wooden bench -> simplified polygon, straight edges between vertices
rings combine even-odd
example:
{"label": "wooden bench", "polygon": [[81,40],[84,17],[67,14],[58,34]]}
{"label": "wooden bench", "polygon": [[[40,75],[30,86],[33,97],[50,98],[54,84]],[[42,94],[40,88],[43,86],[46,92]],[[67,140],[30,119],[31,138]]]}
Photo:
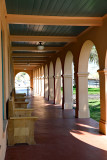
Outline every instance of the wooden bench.
{"label": "wooden bench", "polygon": [[8,145],[10,146],[14,145],[18,143],[29,143],[27,144],[32,145],[36,144],[36,143],[34,139],[34,129],[35,123],[37,119],[37,117],[10,117],[10,119],[8,121]]}
{"label": "wooden bench", "polygon": [[19,101],[18,102],[14,102],[15,106],[15,108],[27,108],[27,106],[29,102]]}
{"label": "wooden bench", "polygon": [[[31,113],[35,110],[30,108],[29,109],[25,108],[22,107],[21,109],[21,107],[17,108],[16,109],[16,105],[13,98],[11,98],[13,99],[9,101],[9,117],[14,116],[31,116]],[[20,104],[19,102],[18,105]]]}
{"label": "wooden bench", "polygon": [[25,97],[26,95],[26,93],[15,93],[15,97]]}
{"label": "wooden bench", "polygon": [[15,97],[15,102],[18,102],[20,101],[23,102],[21,101],[25,102],[26,98],[27,97]]}
{"label": "wooden bench", "polygon": [[32,113],[34,109],[17,108],[15,108],[14,98],[12,96],[12,100],[9,101],[9,111],[8,128],[8,145],[10,146],[14,145],[18,143],[27,143],[31,145],[35,144],[34,135],[34,128],[35,124],[34,126],[36,119],[37,121],[37,117],[33,116],[31,116],[31,112]]}

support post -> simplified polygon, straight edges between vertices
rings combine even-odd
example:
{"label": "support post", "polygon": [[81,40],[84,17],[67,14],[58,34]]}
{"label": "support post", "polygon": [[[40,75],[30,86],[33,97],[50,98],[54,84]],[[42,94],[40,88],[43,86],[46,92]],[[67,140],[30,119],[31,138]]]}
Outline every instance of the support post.
{"label": "support post", "polygon": [[99,131],[104,134],[107,135],[107,70],[103,69],[105,70],[98,70],[99,74],[100,82],[100,107],[101,115],[99,125]]}
{"label": "support post", "polygon": [[77,74],[78,78],[78,118],[89,118],[90,117],[90,113],[88,103],[88,73],[82,72]]}

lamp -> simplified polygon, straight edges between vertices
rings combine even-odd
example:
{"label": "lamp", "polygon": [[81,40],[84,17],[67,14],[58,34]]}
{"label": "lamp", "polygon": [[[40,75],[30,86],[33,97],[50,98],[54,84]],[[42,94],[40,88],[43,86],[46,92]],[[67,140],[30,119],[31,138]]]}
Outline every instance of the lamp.
{"label": "lamp", "polygon": [[44,48],[43,44],[41,43],[43,42],[39,42],[39,45],[37,47],[38,50],[43,50]]}

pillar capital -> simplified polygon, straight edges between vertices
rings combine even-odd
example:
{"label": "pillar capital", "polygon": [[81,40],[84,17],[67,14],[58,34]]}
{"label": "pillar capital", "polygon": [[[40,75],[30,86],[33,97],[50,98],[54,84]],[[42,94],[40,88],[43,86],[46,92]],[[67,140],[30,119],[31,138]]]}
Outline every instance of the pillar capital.
{"label": "pillar capital", "polygon": [[55,77],[53,76],[49,76],[49,79],[53,79]]}
{"label": "pillar capital", "polygon": [[44,76],[41,76],[41,79],[44,79]]}
{"label": "pillar capital", "polygon": [[96,71],[100,74],[104,73],[102,74],[107,74],[107,69],[106,68],[104,69],[100,69]]}
{"label": "pillar capital", "polygon": [[62,76],[65,78],[72,78],[72,74],[66,75],[66,74]]}
{"label": "pillar capital", "polygon": [[48,79],[48,76],[45,76],[44,79]]}
{"label": "pillar capital", "polygon": [[54,76],[56,80],[57,79],[61,78],[61,75],[56,75]]}
{"label": "pillar capital", "polygon": [[89,74],[89,72],[79,72],[76,74],[80,77],[87,77]]}

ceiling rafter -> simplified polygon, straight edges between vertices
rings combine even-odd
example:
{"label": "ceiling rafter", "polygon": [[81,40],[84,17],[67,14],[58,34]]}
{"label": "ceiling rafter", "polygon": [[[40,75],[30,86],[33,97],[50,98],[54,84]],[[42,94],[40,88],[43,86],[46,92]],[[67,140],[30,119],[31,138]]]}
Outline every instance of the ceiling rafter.
{"label": "ceiling rafter", "polygon": [[54,54],[50,53],[12,53],[12,57],[26,57],[24,58],[29,57],[50,57]]}
{"label": "ceiling rafter", "polygon": [[24,61],[16,61],[16,60],[12,62],[15,64],[20,64],[18,65],[23,64],[29,65],[28,64],[28,63],[31,64],[32,63],[33,64],[38,64],[38,63],[42,64],[47,62],[42,60],[34,61],[26,61],[28,60]]}
{"label": "ceiling rafter", "polygon": [[[36,51],[40,52],[39,50],[38,50],[36,46],[32,47],[28,46],[30,47],[11,47],[11,51]],[[45,47],[41,52],[43,51],[57,51],[63,49],[63,47]]]}
{"label": "ceiling rafter", "polygon": [[30,15],[23,15],[11,14],[7,14],[6,17],[7,23],[12,24],[25,24],[40,25],[52,25],[73,26],[101,26],[102,24],[102,17],[73,17],[57,16],[46,16]]}
{"label": "ceiling rafter", "polygon": [[63,36],[22,36],[14,35],[10,35],[10,41],[21,42],[21,41],[24,42],[29,42],[33,41],[37,42],[35,41],[40,42],[76,42],[77,40],[77,39],[74,35],[73,37]]}
{"label": "ceiling rafter", "polygon": [[32,57],[26,57],[26,60],[25,57],[14,57],[13,60],[16,61],[39,61],[40,60],[45,61],[49,58],[45,57],[34,57],[36,58]]}

